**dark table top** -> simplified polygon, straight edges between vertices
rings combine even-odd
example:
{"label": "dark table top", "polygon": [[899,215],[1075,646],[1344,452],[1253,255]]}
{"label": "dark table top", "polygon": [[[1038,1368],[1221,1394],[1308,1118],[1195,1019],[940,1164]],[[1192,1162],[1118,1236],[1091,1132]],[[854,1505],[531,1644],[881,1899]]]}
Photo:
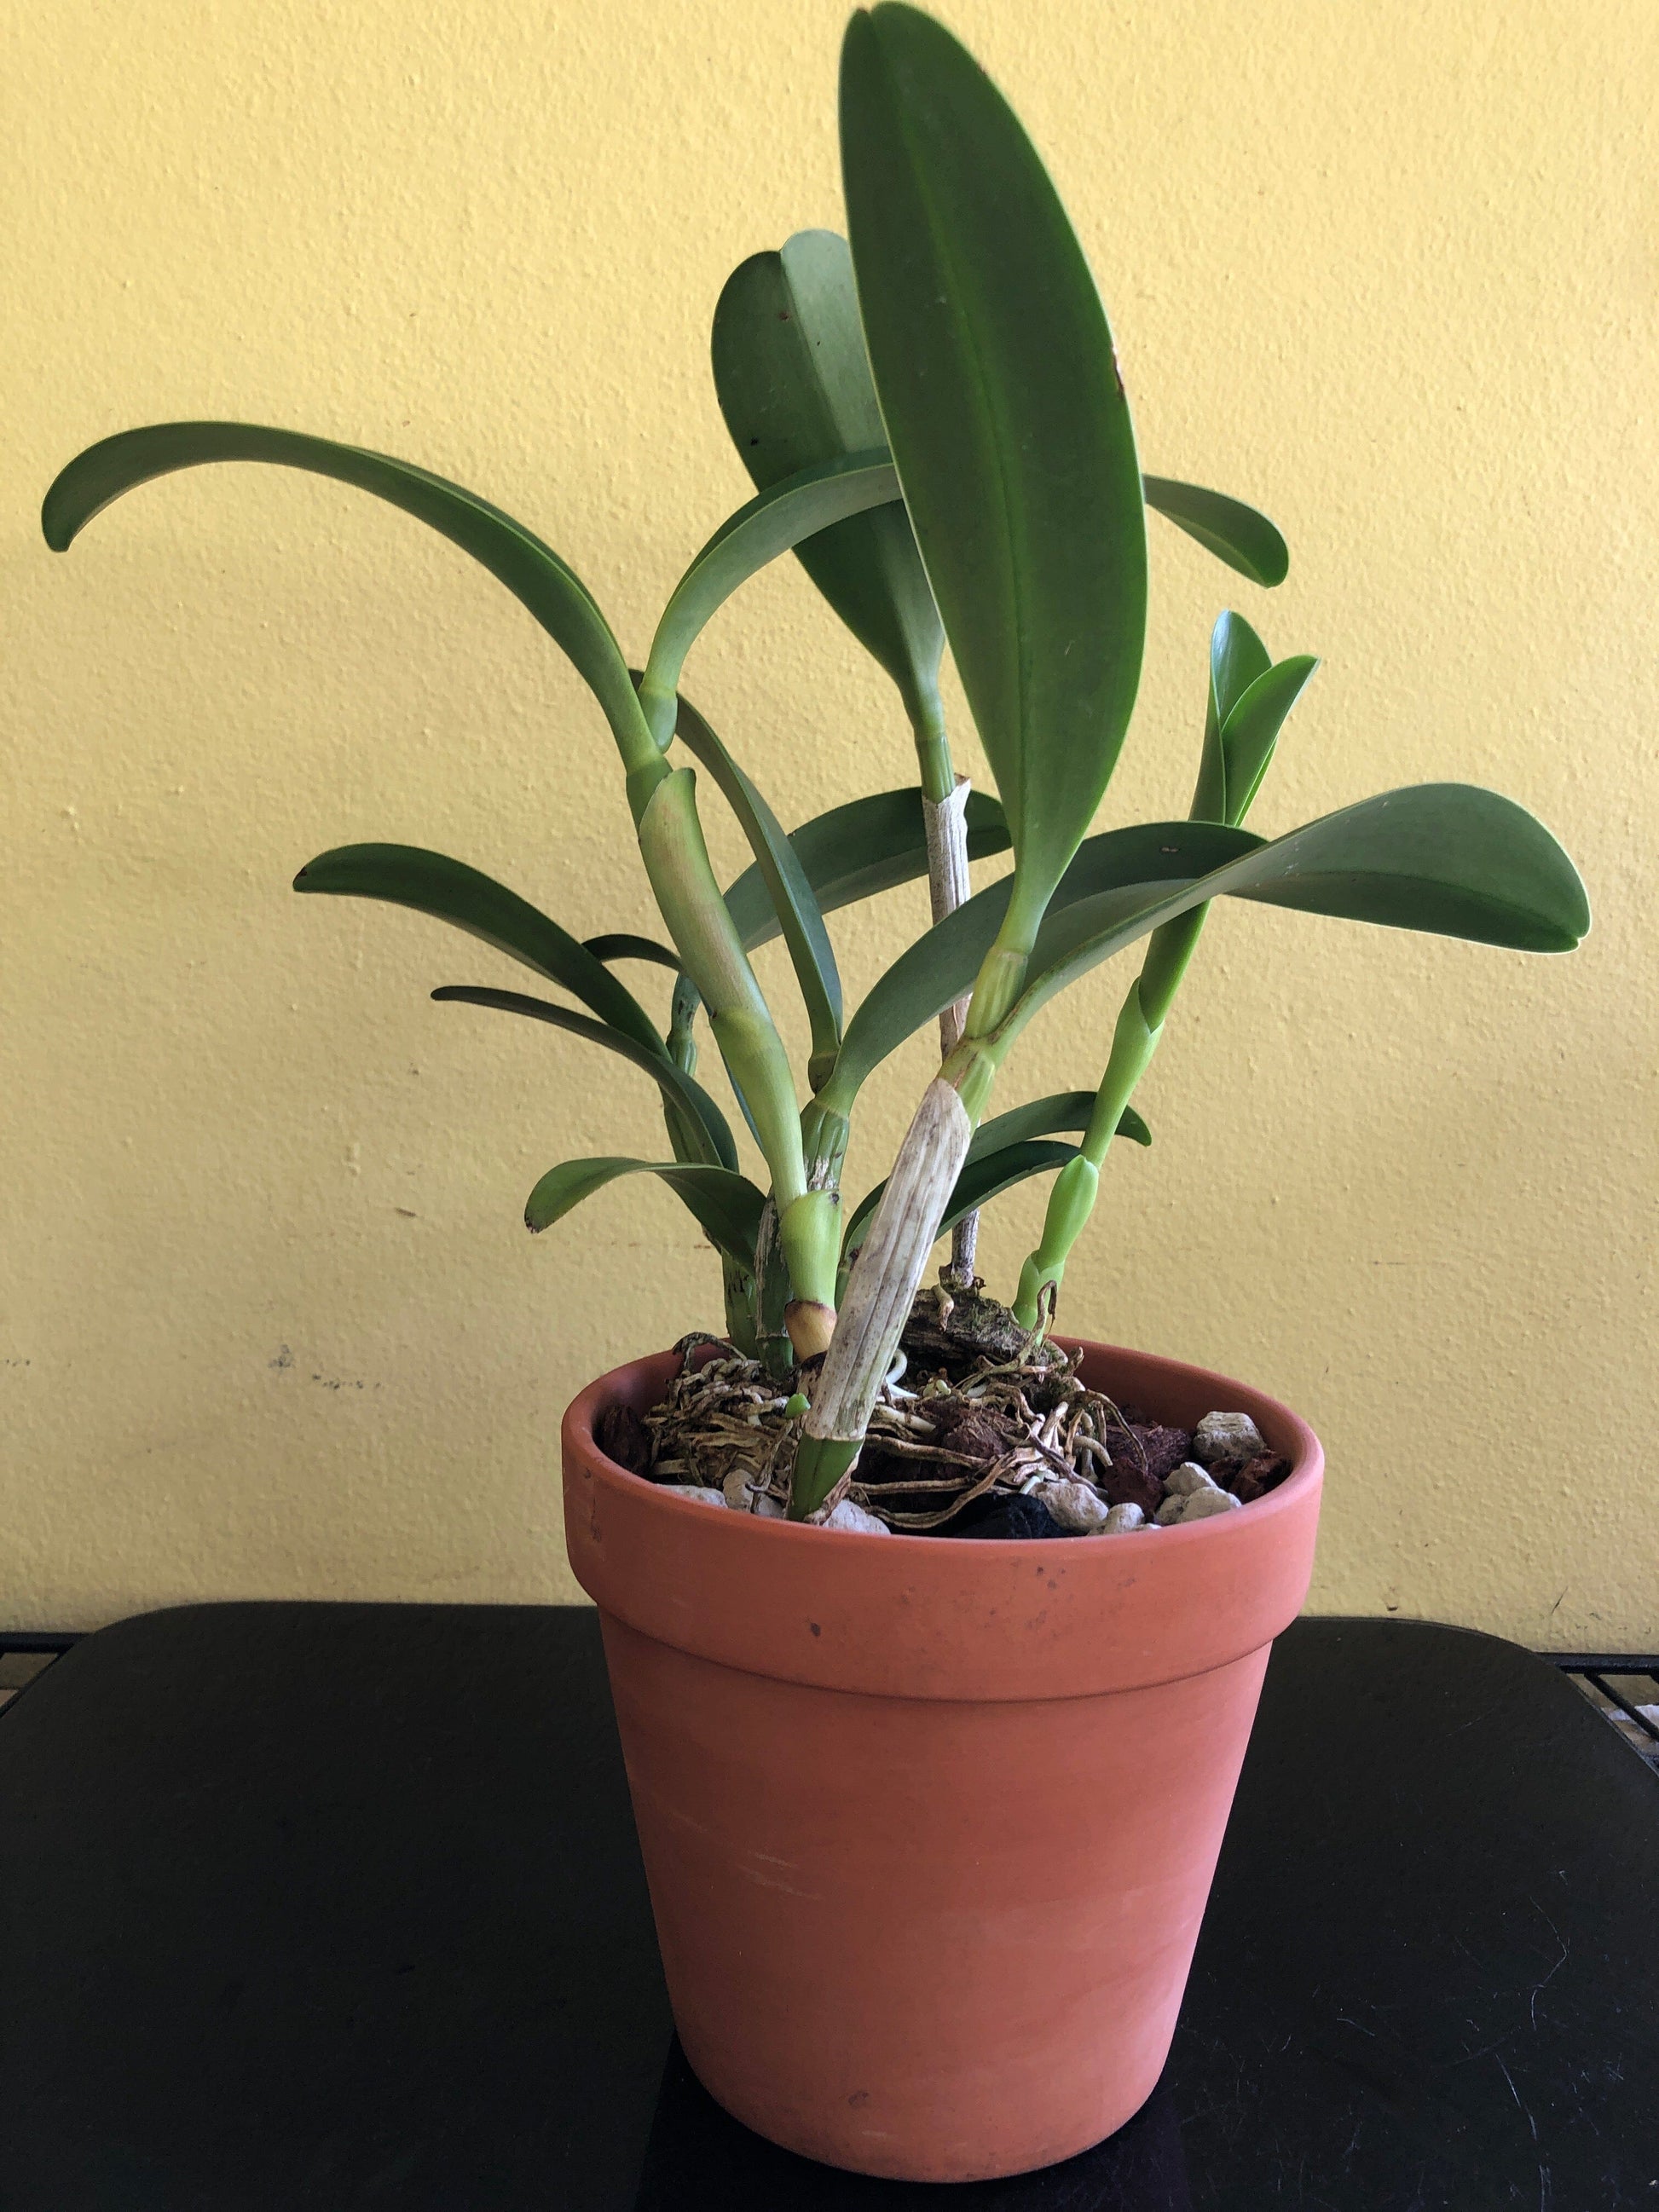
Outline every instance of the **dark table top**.
{"label": "dark table top", "polygon": [[1304,1621],[1276,1650],[1169,2069],[1148,2107],[1111,2142],[1042,2175],[948,2191],[854,2179],[764,2145],[713,2106],[674,2046],[593,1616],[584,1609],[276,1605],[202,1607],[135,1618],[79,1644],[0,1716],[0,2206],[3,2212],[254,2212],[391,2207],[393,2212],[670,2212],[670,2208],[1048,2208],[1048,2212],[1603,2212],[1659,2208],[1659,1783],[1553,1668],[1502,1641],[1413,1623]]}

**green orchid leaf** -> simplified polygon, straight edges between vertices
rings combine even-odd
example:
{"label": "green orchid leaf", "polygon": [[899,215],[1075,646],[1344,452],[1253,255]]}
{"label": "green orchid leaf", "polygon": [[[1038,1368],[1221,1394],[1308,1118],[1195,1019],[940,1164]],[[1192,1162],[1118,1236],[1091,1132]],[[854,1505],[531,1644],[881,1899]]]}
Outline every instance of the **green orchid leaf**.
{"label": "green orchid leaf", "polygon": [[673,731],[672,703],[686,656],[703,628],[728,598],[761,568],[819,530],[899,499],[898,480],[887,453],[877,451],[838,457],[802,471],[763,491],[721,526],[683,575],[659,620],[639,692],[641,704],[659,744],[665,748]]}
{"label": "green orchid leaf", "polygon": [[1149,476],[1144,478],[1145,501],[1234,570],[1257,584],[1272,587],[1282,582],[1288,572],[1289,553],[1285,539],[1273,523],[1256,510],[1229,496],[1184,483]]}
{"label": "green orchid leaf", "polygon": [[966,1162],[941,1218],[939,1236],[947,1236],[965,1214],[987,1206],[994,1197],[1036,1175],[1063,1166],[1077,1152],[1075,1146],[1051,1141],[1026,1141],[1005,1146]]}
{"label": "green orchid leaf", "polygon": [[[965,1215],[981,1208],[1003,1192],[1035,1176],[1057,1169],[1079,1154],[1076,1146],[1054,1142],[1022,1141],[977,1154],[970,1152],[953,1188],[937,1231],[935,1241],[948,1235]],[[850,1215],[843,1236],[843,1252],[851,1255],[866,1234],[886,1188],[885,1181],[866,1194]]]}
{"label": "green orchid leaf", "polygon": [[1583,886],[1569,857],[1542,824],[1514,802],[1477,787],[1430,783],[1376,796],[1316,821],[1268,844],[1252,839],[1253,849],[1175,890],[1109,890],[1051,910],[1031,955],[1027,987],[997,1036],[1002,1049],[1044,1003],[1089,969],[1165,921],[1221,895],[1533,952],[1570,951],[1587,931],[1590,917]]}
{"label": "green orchid leaf", "polygon": [[709,1162],[735,1170],[738,1159],[728,1122],[713,1097],[658,1046],[655,1050],[647,1049],[618,1030],[532,996],[483,987],[446,986],[430,994],[438,1003],[461,1003],[534,1018],[605,1048],[641,1067],[657,1084],[665,1101],[683,1117],[677,1126],[685,1133],[702,1136],[701,1149]]}
{"label": "green orchid leaf", "polygon": [[[927,858],[921,788],[914,786],[855,799],[814,817],[790,834],[789,841],[823,915],[907,882],[927,878]],[[746,949],[752,950],[779,934],[777,920],[757,866],[738,878],[726,893],[727,903]],[[989,793],[971,792],[965,810],[969,859],[988,858],[1008,849],[1011,842],[1000,803]]]}
{"label": "green orchid leaf", "polygon": [[173,422],[121,433],[86,449],[61,472],[47,492],[42,512],[43,532],[52,550],[64,551],[86,522],[122,494],[145,482],[185,468],[220,462],[259,462],[289,466],[343,482],[379,497],[426,524],[471,556],[510,590],[568,656],[618,732],[643,732],[643,723],[623,656],[607,623],[581,580],[549,547],[514,520],[464,489],[417,467],[374,452],[284,430],[227,422]]}
{"label": "green orchid leaf", "polygon": [[[988,1120],[975,1132],[938,1234],[948,1235],[958,1220],[1013,1184],[1075,1157],[1077,1147],[1064,1145],[1042,1146],[1032,1141],[1061,1131],[1083,1131],[1088,1125],[1095,1105],[1095,1092],[1078,1091],[1042,1098]],[[854,1208],[843,1233],[843,1251],[851,1252],[863,1236],[887,1186],[884,1180]],[[1143,1146],[1151,1146],[1152,1136],[1143,1118],[1131,1107],[1125,1107],[1116,1133]]]}
{"label": "green orchid leaf", "polygon": [[678,973],[680,965],[678,953],[656,940],[628,933],[619,933],[583,939],[583,947],[603,963],[632,959],[659,965]]}
{"label": "green orchid leaf", "polygon": [[299,892],[368,898],[409,908],[448,922],[569,990],[607,1024],[660,1058],[666,1054],[648,1014],[596,955],[519,896],[470,866],[423,848],[389,844],[362,844],[331,849],[307,864],[295,878],[293,888]]}
{"label": "green orchid leaf", "polygon": [[[764,490],[805,468],[887,446],[860,321],[849,247],[836,233],[817,230],[797,234],[779,251],[753,254],[728,278],[715,311],[712,337],[713,369],[720,405],[732,441],[757,489]],[[868,510],[803,539],[793,550],[809,576],[842,621],[895,682],[914,724],[935,700],[944,632],[904,507],[896,503]]]}
{"label": "green orchid leaf", "polygon": [[623,1176],[646,1173],[658,1176],[678,1194],[716,1248],[746,1270],[753,1267],[764,1197],[747,1177],[719,1166],[672,1163],[650,1163],[629,1158],[605,1157],[566,1162],[540,1178],[526,1205],[526,1225],[535,1234],[554,1224],[588,1197]]}
{"label": "green orchid leaf", "polygon": [[1255,678],[1240,695],[1225,717],[1219,740],[1224,767],[1227,820],[1236,824],[1243,821],[1271,761],[1282,726],[1318,665],[1317,658],[1301,654],[1276,664]]}
{"label": "green orchid leaf", "polygon": [[738,819],[753,854],[775,924],[785,939],[809,1016],[814,1067],[826,1073],[839,1047],[842,1016],[842,987],[833,951],[817,898],[795,851],[762,794],[698,711],[683,697],[678,698],[675,732],[715,781]]}
{"label": "green orchid leaf", "polygon": [[1225,822],[1240,818],[1228,811],[1225,759],[1221,743],[1221,728],[1237,700],[1256,678],[1266,673],[1272,665],[1269,652],[1249,623],[1236,613],[1226,610],[1216,620],[1210,644],[1210,679],[1204,740],[1199,776],[1190,811],[1192,819]]}
{"label": "green orchid leaf", "polygon": [[[860,1085],[887,1055],[969,988],[1003,922],[1012,883],[1006,878],[976,894],[909,946],[882,975],[848,1023],[835,1073],[823,1093],[824,1104],[848,1113]],[[1061,880],[1053,900],[1055,913],[1078,901],[1114,893],[1131,913],[1164,896],[1171,885],[1181,884],[1254,848],[1261,840],[1217,823],[1134,824],[1085,840]]]}
{"label": "green orchid leaf", "polygon": [[[967,1156],[969,1163],[1012,1145],[1064,1132],[1082,1132],[1087,1128],[1095,1107],[1095,1091],[1076,1091],[1042,1097],[987,1120],[975,1132]],[[1115,1134],[1146,1147],[1152,1144],[1152,1133],[1134,1108],[1125,1106]]]}
{"label": "green orchid leaf", "polygon": [[1224,611],[1214,624],[1210,646],[1210,705],[1218,729],[1224,726],[1244,692],[1273,666],[1271,655],[1262,641],[1245,618],[1231,611]]}
{"label": "green orchid leaf", "polygon": [[1021,927],[1030,929],[1082,838],[1115,763],[1136,696],[1145,639],[1147,580],[1145,509],[1134,437],[1105,315],[1082,251],[1041,161],[1012,111],[964,48],[932,18],[891,2],[852,17],[843,45],[841,85],[842,172],[859,301],[881,410],[912,525],[1010,826],[1021,884]]}

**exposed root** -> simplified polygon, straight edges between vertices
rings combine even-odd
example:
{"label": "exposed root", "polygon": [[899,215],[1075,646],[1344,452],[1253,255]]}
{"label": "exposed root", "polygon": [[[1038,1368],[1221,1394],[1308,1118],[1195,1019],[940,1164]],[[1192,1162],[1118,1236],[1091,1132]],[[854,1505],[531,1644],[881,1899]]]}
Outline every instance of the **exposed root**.
{"label": "exposed root", "polygon": [[[759,1362],[746,1358],[720,1340],[700,1336],[676,1346],[688,1359],[662,1401],[643,1417],[650,1443],[649,1474],[652,1480],[698,1485],[725,1491],[731,1478],[740,1475],[752,1511],[762,1496],[786,1504],[801,1424],[785,1414],[791,1393],[770,1382]],[[701,1345],[711,1343],[727,1354],[693,1366],[689,1355]]]}
{"label": "exposed root", "polygon": [[[975,1316],[973,1336],[939,1346],[939,1334],[969,1302],[959,1297],[944,1310],[930,1291],[917,1299],[927,1325],[909,1330],[884,1382],[846,1494],[897,1530],[919,1533],[944,1528],[976,1499],[1054,1474],[1073,1477],[1097,1490],[1112,1464],[1146,1467],[1145,1449],[1113,1401],[1083,1384],[1076,1366],[1036,1330],[1029,1335],[1003,1328],[1000,1340],[1017,1347],[1000,1358],[975,1346],[993,1332]],[[645,1415],[652,1480],[719,1488],[738,1509],[774,1514],[786,1510],[802,1420],[787,1413],[790,1395],[720,1340],[701,1337],[682,1343],[684,1352],[711,1342],[726,1355],[684,1368],[661,1403]]]}

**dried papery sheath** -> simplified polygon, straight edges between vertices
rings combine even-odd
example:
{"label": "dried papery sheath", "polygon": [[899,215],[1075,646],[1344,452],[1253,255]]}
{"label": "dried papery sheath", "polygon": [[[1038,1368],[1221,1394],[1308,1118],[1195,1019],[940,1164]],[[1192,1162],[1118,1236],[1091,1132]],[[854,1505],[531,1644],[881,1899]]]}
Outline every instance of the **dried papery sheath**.
{"label": "dried papery sheath", "polygon": [[[933,921],[939,922],[966,901],[971,893],[967,841],[966,820],[970,787],[968,778],[958,775],[951,796],[937,803],[924,795],[922,803]],[[939,1017],[943,1051],[949,1052],[959,1040],[966,1012],[966,995]],[[946,1024],[954,1023],[947,1036]]]}
{"label": "dried papery sheath", "polygon": [[[966,823],[970,784],[966,777],[957,775],[951,796],[938,803],[923,795],[923,813],[933,921],[938,925],[971,896]],[[948,1279],[954,1285],[967,1285],[973,1281],[976,1255],[978,1212],[964,1214],[952,1231]],[[942,1060],[947,1059],[962,1039],[969,1000],[964,994],[942,1011],[938,1022]]]}
{"label": "dried papery sheath", "polygon": [[797,1484],[811,1445],[852,1445],[852,1453],[812,1454],[813,1459],[840,1459],[823,1490],[850,1467],[908,1316],[946,1200],[960,1171],[973,1133],[969,1116],[955,1089],[935,1077],[917,1109],[851,1277],[827,1358],[813,1390],[797,1474]]}

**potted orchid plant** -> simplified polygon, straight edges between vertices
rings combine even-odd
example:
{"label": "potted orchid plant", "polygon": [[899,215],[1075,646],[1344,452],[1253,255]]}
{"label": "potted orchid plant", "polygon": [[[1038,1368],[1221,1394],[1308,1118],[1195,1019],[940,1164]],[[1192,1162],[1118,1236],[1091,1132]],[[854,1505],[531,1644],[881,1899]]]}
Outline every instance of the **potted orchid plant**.
{"label": "potted orchid plant", "polygon": [[[623,1176],[655,1175],[693,1212],[721,1262],[720,1324],[591,1385],[564,1421],[567,1529],[577,1575],[598,1601],[676,2019],[691,2063],[730,2110],[793,2148],[869,2172],[939,2179],[1010,2172],[1079,2150],[1133,2113],[1161,2069],[1271,1639],[1300,1607],[1310,1568],[1322,1461],[1307,1425],[1256,1389],[1163,1359],[1054,1335],[1066,1259],[1095,1208],[1115,1139],[1151,1141],[1134,1101],[1215,899],[1230,897],[1533,951],[1567,951],[1589,926],[1583,885],[1550,833],[1510,800],[1457,783],[1364,797],[1276,838],[1246,825],[1313,659],[1273,656],[1243,614],[1219,616],[1194,703],[1195,775],[1183,816],[1095,832],[1093,822],[1132,722],[1146,630],[1149,512],[1184,531],[1258,590],[1283,579],[1289,555],[1272,522],[1235,498],[1145,471],[1101,295],[1054,188],[1012,107],[952,35],[914,8],[884,3],[850,21],[840,84],[847,234],[806,231],[734,271],[714,317],[718,404],[755,488],[686,568],[636,668],[575,571],[508,514],[413,465],[283,429],[182,422],[113,435],[70,463],[46,499],[45,534],[58,550],[118,494],[173,470],[230,459],[298,466],[369,492],[428,524],[495,574],[578,668],[610,730],[659,926],[585,939],[464,861],[400,845],[343,847],[301,868],[295,889],[410,907],[470,933],[535,975],[534,994],[462,982],[434,996],[550,1024],[617,1057],[660,1094],[665,1154],[565,1161],[535,1185],[526,1218],[539,1232]],[[896,687],[915,773],[789,830],[683,688],[697,637],[757,570],[789,552]],[[1002,1109],[1000,1075],[1027,1025],[1078,978],[1120,954],[1127,978],[1116,1020],[1079,1089]],[[866,1084],[902,1042],[935,1026],[939,1058],[884,1180],[867,1194],[842,1188],[848,1133]],[[925,876],[933,922],[848,1010],[828,921],[840,908]],[[977,1211],[1034,1175],[1051,1178],[1042,1234],[1004,1301],[975,1275]],[[810,1025],[806,1066],[793,1067],[750,956],[781,935]],[[939,679],[948,644],[995,790],[971,792],[953,760]],[[711,788],[737,816],[753,864],[723,887],[703,836]],[[709,1085],[708,1039],[752,1141],[753,1174]],[[663,974],[658,1012],[617,971]],[[1012,859],[975,890],[970,861]]]}

